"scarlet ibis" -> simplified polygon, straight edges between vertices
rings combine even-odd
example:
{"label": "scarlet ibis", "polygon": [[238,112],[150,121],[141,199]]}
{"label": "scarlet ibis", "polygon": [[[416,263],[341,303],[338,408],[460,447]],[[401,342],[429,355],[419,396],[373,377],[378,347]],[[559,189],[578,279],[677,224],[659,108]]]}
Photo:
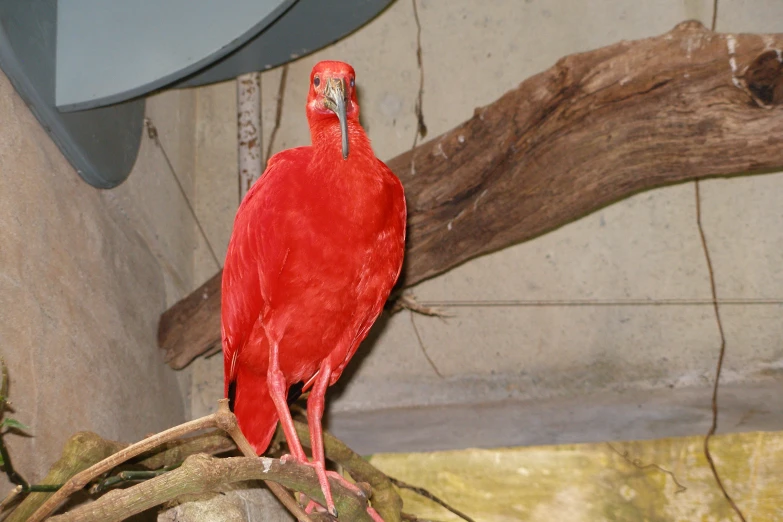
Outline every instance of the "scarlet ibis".
{"label": "scarlet ibis", "polygon": [[[224,355],[225,391],[243,433],[259,455],[266,450],[280,419],[292,458],[315,467],[329,513],[336,514],[325,467],[321,422],[326,388],[336,382],[377,318],[401,271],[405,239],[406,207],[402,183],[375,154],[359,121],[354,69],[346,63],[324,60],[313,67],[306,107],[312,145],[282,151],[271,158],[262,177],[249,190],[237,212],[225,262],[222,283],[222,340]],[[307,403],[313,461],[309,463],[295,431],[286,399],[291,388],[311,391]]]}

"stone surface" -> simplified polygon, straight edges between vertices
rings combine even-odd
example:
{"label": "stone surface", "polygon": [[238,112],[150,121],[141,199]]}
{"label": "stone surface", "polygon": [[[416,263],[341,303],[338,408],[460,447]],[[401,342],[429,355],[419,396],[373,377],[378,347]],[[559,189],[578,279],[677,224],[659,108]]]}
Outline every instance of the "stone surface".
{"label": "stone surface", "polygon": [[187,501],[165,510],[158,515],[158,522],[239,522],[252,521],[279,522],[290,522],[294,519],[268,490],[262,487],[253,488],[237,488]]}
{"label": "stone surface", "polygon": [[[176,374],[164,365],[155,341],[158,317],[165,308],[193,289],[192,266],[193,221],[159,150],[145,136],[136,166],[127,182],[113,191],[96,191],[80,179],[20,99],[5,76],[0,74],[0,297],[0,352],[8,364],[14,417],[31,427],[31,437],[5,436],[15,465],[28,481],[38,481],[59,456],[65,440],[78,430],[92,430],[106,438],[131,441],[181,422],[187,417]],[[192,93],[171,92],[150,99],[148,113],[160,130],[160,137],[187,190],[192,186],[194,109]]]}
{"label": "stone surface", "polygon": [[[494,380],[462,378],[445,383],[416,380],[408,382],[410,389],[426,399],[431,394],[437,399],[447,392],[463,397],[469,394],[484,402],[438,403],[434,400],[424,405],[382,409],[368,408],[333,413],[332,432],[360,454],[367,455],[379,452],[409,452],[509,446],[526,446],[631,439],[652,439],[667,436],[685,436],[705,433],[711,422],[711,390],[708,386],[681,388],[659,387],[593,390],[580,394],[565,386],[559,396],[529,400],[515,398],[513,387],[521,382],[499,377]],[[780,392],[779,380],[768,378],[756,383],[727,383],[721,387],[719,432],[781,430],[782,407],[778,399]]]}
{"label": "stone surface", "polygon": [[[476,520],[545,522],[559,520],[572,522],[603,521],[661,521],[682,522],[703,521],[726,522],[739,520],[716,485],[704,456],[701,436],[647,441],[620,442],[527,448],[512,448],[408,454],[379,454],[372,457],[371,462],[385,472],[403,481],[426,489]],[[746,520],[780,520],[783,516],[779,484],[783,437],[780,433],[745,433],[714,437],[710,445],[726,487],[742,511]],[[458,522],[460,518],[410,491],[401,491],[405,511],[424,519]]]}
{"label": "stone surface", "polygon": [[[362,452],[591,440],[703,433],[708,427],[711,387],[719,345],[705,260],[695,220],[694,184],[685,184],[639,194],[531,241],[467,263],[414,289],[419,301],[440,306],[453,315],[445,320],[416,317],[422,348],[407,312],[380,321],[330,395],[330,427]],[[660,34],[691,17],[710,25],[713,2],[706,0],[668,1],[642,3],[623,0],[589,2],[493,1],[491,9],[466,0],[445,3],[418,0],[424,68],[424,115],[431,139],[471,116],[475,107],[488,104],[526,78],[552,65],[562,56],[616,42]],[[721,423],[722,430],[782,429],[783,415],[764,403],[783,378],[783,329],[779,320],[783,291],[779,270],[783,241],[778,200],[783,190],[783,174],[702,182],[703,217],[716,273],[719,297],[733,302],[720,307],[728,339],[724,382],[732,387],[732,402],[724,407],[732,422]],[[281,125],[274,150],[310,143],[304,110],[309,70],[320,59],[342,59],[356,67],[363,121],[379,158],[388,159],[411,147],[416,120],[414,110],[419,78],[416,62],[416,29],[410,2],[395,2],[377,19],[339,43],[290,64]],[[780,32],[781,3],[770,0],[720,0],[718,31]],[[198,119],[217,129],[206,140],[216,156],[235,154],[235,140],[227,131],[235,113],[233,84],[212,87]],[[222,393],[222,361],[215,357],[194,362],[193,412],[207,413]],[[222,249],[227,242],[236,201],[235,180],[231,177],[231,188],[198,193],[206,199],[203,220],[223,223],[212,234]],[[267,144],[274,119],[280,69],[263,73],[264,140]],[[197,171],[197,186],[217,187],[218,162]],[[681,402],[699,413],[682,415]],[[577,420],[570,412],[585,411]],[[485,418],[475,412],[494,412]]]}

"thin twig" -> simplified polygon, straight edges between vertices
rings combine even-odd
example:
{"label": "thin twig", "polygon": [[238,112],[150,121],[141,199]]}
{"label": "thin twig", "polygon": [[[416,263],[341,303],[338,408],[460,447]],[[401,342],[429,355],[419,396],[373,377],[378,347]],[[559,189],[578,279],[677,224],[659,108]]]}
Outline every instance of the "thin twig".
{"label": "thin twig", "polygon": [[139,471],[131,470],[126,470],[101,480],[90,488],[90,494],[99,494],[104,492],[110,488],[133,481],[149,480],[179,467],[181,463],[173,466],[169,466],[154,470]]}
{"label": "thin twig", "polygon": [[421,36],[421,25],[418,13],[417,0],[412,0],[413,13],[415,22],[417,28],[416,45],[416,55],[419,72],[419,84],[415,106],[415,114],[417,119],[416,130],[411,150],[411,158],[410,169],[411,175],[415,175],[415,151],[419,138],[424,138],[427,133],[427,128],[424,120],[423,109],[424,74],[422,53]]}
{"label": "thin twig", "polygon": [[0,385],[0,418],[5,411],[8,407],[10,410],[10,403],[8,399],[9,378],[8,369],[3,357],[0,357],[0,372],[2,376],[2,381]]}
{"label": "thin twig", "polygon": [[153,141],[160,150],[167,164],[168,168],[174,179],[190,213],[194,220],[217,268],[221,269],[222,265],[212,246],[200,221],[197,216],[195,211],[190,201],[167,153],[160,140],[158,130],[150,118],[146,117],[144,121],[147,131],[148,138]]}
{"label": "thin twig", "polygon": [[679,482],[673,472],[664,468],[659,465],[654,463],[646,464],[642,464],[641,460],[637,459],[632,459],[627,451],[621,452],[610,443],[607,442],[608,447],[614,452],[630,464],[636,468],[643,471],[651,468],[656,469],[670,476],[677,487],[675,494],[683,493],[688,489]]}
{"label": "thin twig", "polygon": [[718,390],[726,348],[726,340],[718,304],[714,271],[701,218],[701,204],[699,180],[695,180],[696,213],[697,224],[709,274],[710,286],[713,299],[713,306],[720,337],[720,347],[713,387],[711,403],[712,411],[712,423],[703,441],[704,454],[717,484],[722,493],[742,522],[747,522],[741,511],[724,486],[710,451],[709,444],[710,438],[716,433],[718,422]]}
{"label": "thin twig", "polygon": [[714,0],[713,5],[713,9],[711,23],[711,31],[714,33],[716,30],[717,23],[718,9],[718,1],[720,0]]}
{"label": "thin twig", "polygon": [[433,361],[428,354],[425,348],[422,338],[420,334],[414,318],[414,312],[410,310],[410,321],[422,352],[431,367],[438,376],[439,378],[444,379],[444,376],[440,372]]}
{"label": "thin twig", "polygon": [[0,456],[2,459],[4,469],[8,479],[13,484],[22,486],[24,491],[29,491],[30,487],[28,483],[14,468],[3,438],[4,434],[0,432]]}
{"label": "thin twig", "polygon": [[155,450],[153,454],[149,456],[142,455],[140,459],[134,459],[131,463],[149,470],[153,470],[174,465],[182,462],[188,456],[198,453],[204,453],[215,455],[236,449],[236,443],[222,430],[217,429],[210,432],[205,432],[195,436],[178,440]]}
{"label": "thin twig", "polygon": [[281,125],[283,105],[284,103],[284,97],[288,71],[288,64],[285,64],[282,68],[280,80],[277,97],[277,101],[274,125],[270,136],[264,161],[267,163],[271,157],[275,139],[278,131]]}
{"label": "thin twig", "polygon": [[[720,349],[716,368],[711,401],[712,415],[711,425],[703,440],[703,451],[717,485],[732,508],[742,522],[746,522],[744,515],[724,486],[710,451],[709,444],[711,437],[717,432],[718,418],[718,393],[721,374],[726,348],[726,340],[719,308],[714,271],[702,221],[700,186],[700,182],[697,178],[694,183],[695,189],[696,219],[699,233],[708,271],[714,312],[720,338]],[[718,10],[718,0],[714,0],[711,29],[714,33],[716,29]]]}
{"label": "thin twig", "polygon": [[392,314],[404,309],[423,315],[443,318],[452,317],[453,315],[446,312],[437,307],[425,305],[425,304],[418,301],[414,294],[410,292],[405,292],[395,297],[394,296],[390,312]]}
{"label": "thin twig", "polygon": [[[488,300],[414,301],[414,306],[409,306],[406,296],[402,296],[391,302],[391,314],[404,309],[409,309],[422,314],[444,317],[452,316],[440,309],[445,308],[511,308],[520,307],[524,308],[565,307],[626,307],[707,306],[712,307],[714,303],[712,299],[684,298],[648,299],[544,299],[540,300],[526,299]],[[745,306],[776,306],[783,305],[783,298],[722,298],[717,301],[722,306],[732,305]]]}
{"label": "thin twig", "polygon": [[472,518],[451,506],[427,490],[423,488],[411,485],[392,477],[389,477],[392,483],[399,488],[412,491],[436,503],[467,522],[475,522]]}
{"label": "thin twig", "polygon": [[[10,455],[7,450],[4,440],[5,433],[0,433],[0,458],[2,458],[3,467],[9,481],[14,484],[22,487],[22,492],[30,492],[30,486],[26,480],[17,472],[13,466]],[[11,407],[8,400],[9,378],[8,368],[3,358],[0,357],[0,418],[0,422],[3,418],[3,415],[6,409]]]}

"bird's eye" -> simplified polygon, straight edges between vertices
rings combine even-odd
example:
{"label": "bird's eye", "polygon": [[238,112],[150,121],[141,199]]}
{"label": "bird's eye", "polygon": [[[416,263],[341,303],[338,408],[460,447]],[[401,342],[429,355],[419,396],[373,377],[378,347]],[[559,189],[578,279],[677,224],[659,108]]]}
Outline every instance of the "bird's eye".
{"label": "bird's eye", "polygon": [[352,89],[355,85],[355,79],[356,78],[352,77],[350,79],[350,86]]}
{"label": "bird's eye", "polygon": [[317,76],[315,76],[313,80],[313,84],[316,88],[317,87],[320,85],[320,78]]}

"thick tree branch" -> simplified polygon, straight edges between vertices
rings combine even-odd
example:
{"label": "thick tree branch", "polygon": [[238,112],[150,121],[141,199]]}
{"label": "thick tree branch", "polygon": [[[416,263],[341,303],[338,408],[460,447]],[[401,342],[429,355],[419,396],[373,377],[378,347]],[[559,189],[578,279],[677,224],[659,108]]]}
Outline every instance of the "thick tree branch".
{"label": "thick tree branch", "polygon": [[[61,488],[42,502],[35,502],[40,504],[28,518],[19,519],[29,522],[40,522],[56,511],[69,496],[85,487],[89,482],[131,459],[187,434],[209,428],[217,427],[229,434],[242,453],[248,457],[255,459],[256,455],[240,430],[235,416],[229,411],[227,399],[219,400],[219,408],[216,413],[174,427],[149,437],[134,444],[119,448],[110,447],[111,443],[98,444],[102,448],[114,451],[98,462],[74,474],[72,465],[64,469],[69,475]],[[272,482],[266,483],[278,499],[301,521],[309,520],[306,514],[281,485]],[[81,455],[80,448],[73,448],[73,455]],[[130,503],[145,501],[131,498]],[[64,456],[62,460],[69,460],[73,457],[68,457]],[[167,474],[157,478],[163,478]]]}
{"label": "thick tree branch", "polygon": [[[530,78],[492,104],[475,110],[474,117],[448,132],[387,162],[404,183],[409,206],[409,231],[405,265],[400,286],[410,286],[470,259],[535,237],[609,204],[644,190],[694,179],[766,170],[783,166],[783,71],[777,50],[783,48],[783,35],[715,34],[696,22],[685,22],[662,36],[614,45],[564,58],[548,70]],[[158,340],[172,368],[181,368],[219,341],[220,272],[203,286],[162,315]],[[416,173],[410,171],[412,154],[415,158]]]}
{"label": "thick tree branch", "polygon": [[101,475],[110,471],[119,465],[133,458],[157,447],[162,444],[192,432],[217,426],[217,417],[225,413],[222,408],[218,413],[179,425],[147,438],[137,443],[122,448],[84,470],[74,475],[67,480],[62,488],[48,498],[28,520],[28,522],[39,522],[43,520],[53,512],[72,494],[82,489],[92,480]]}
{"label": "thick tree branch", "polygon": [[[303,492],[311,498],[324,502],[321,490],[313,468],[291,461],[284,463],[278,460],[262,457],[235,457],[219,459],[200,454],[188,457],[180,468],[127,489],[111,491],[94,502],[83,505],[67,513],[50,518],[51,522],[107,522],[120,520],[181,496],[216,491],[227,484],[252,480],[273,481],[291,489]],[[372,520],[366,512],[366,505],[338,482],[332,480],[331,485],[337,509],[342,519],[360,522]]]}

